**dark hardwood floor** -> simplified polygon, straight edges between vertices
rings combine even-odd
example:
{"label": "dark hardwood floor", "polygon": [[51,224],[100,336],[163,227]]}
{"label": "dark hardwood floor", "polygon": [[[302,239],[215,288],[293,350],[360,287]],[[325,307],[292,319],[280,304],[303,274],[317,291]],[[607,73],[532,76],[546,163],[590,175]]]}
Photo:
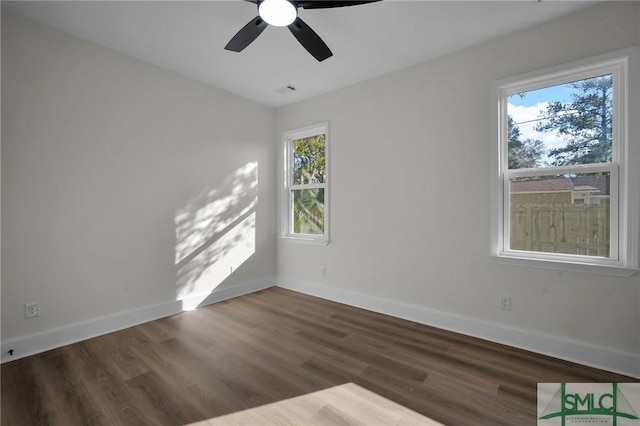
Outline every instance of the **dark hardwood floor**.
{"label": "dark hardwood floor", "polygon": [[[638,382],[633,379],[379,314],[277,288],[266,290],[155,321],[2,365],[1,380],[2,425],[185,425],[351,383],[446,425],[536,425],[536,383],[541,382]],[[336,418],[334,424],[349,423]]]}

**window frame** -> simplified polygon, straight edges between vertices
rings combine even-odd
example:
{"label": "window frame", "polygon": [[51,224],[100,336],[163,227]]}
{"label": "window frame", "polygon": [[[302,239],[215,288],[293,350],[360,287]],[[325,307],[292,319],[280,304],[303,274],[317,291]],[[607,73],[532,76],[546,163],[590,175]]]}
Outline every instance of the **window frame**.
{"label": "window frame", "polygon": [[[620,276],[630,276],[638,271],[638,208],[637,204],[638,176],[632,164],[637,164],[638,138],[640,134],[640,124],[630,121],[628,117],[637,117],[640,107],[636,100],[640,94],[638,87],[640,64],[639,56],[640,48],[635,47],[495,81],[491,85],[492,144],[491,177],[491,254],[500,263],[512,265]],[[612,159],[610,163],[516,169],[508,169],[507,99],[510,95],[580,80],[604,74],[613,74],[613,112]],[[509,179],[514,177],[562,174],[566,172],[585,173],[597,171],[609,172],[611,186],[610,217],[610,249],[609,258],[581,255],[571,255],[510,249],[510,204]]]}
{"label": "window frame", "polygon": [[[329,202],[330,198],[329,185],[330,144],[329,121],[291,130],[282,133],[283,168],[281,214],[281,237],[289,240],[305,243],[325,245],[329,243]],[[307,184],[293,184],[293,141],[304,138],[320,135],[325,134],[325,174],[323,183]],[[305,234],[293,232],[293,207],[292,190],[324,189],[324,231],[323,235],[315,234]]]}

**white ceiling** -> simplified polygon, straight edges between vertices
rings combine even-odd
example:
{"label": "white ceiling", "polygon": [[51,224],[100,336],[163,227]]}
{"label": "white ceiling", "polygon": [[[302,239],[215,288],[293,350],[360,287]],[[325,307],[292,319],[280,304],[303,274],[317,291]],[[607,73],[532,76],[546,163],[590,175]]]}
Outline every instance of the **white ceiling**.
{"label": "white ceiling", "polygon": [[[257,15],[256,5],[240,0],[222,1],[86,1],[2,2],[2,9],[25,16],[66,32],[269,106],[277,107],[296,102],[387,73],[524,28],[594,5],[593,1],[540,1],[532,0],[506,1],[413,1],[387,0],[377,3],[335,9],[299,10],[299,16],[319,34],[335,54],[320,64],[300,46],[287,28],[268,27],[261,36],[241,53],[225,51],[224,46],[237,31]],[[282,94],[276,90],[290,84],[298,89],[294,92]]]}

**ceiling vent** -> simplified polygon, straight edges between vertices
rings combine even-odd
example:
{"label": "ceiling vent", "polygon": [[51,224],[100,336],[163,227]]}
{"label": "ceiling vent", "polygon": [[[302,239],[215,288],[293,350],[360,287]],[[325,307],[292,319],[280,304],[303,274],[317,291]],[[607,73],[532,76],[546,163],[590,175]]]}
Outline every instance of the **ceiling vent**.
{"label": "ceiling vent", "polygon": [[294,86],[290,85],[286,85],[286,86],[276,89],[277,92],[281,94],[287,94],[292,92],[296,90],[296,89]]}

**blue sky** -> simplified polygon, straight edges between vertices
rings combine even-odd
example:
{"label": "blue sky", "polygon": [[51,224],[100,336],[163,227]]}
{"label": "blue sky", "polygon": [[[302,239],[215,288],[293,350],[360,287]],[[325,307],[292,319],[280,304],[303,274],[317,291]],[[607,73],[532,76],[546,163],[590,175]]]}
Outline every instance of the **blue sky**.
{"label": "blue sky", "polygon": [[[571,101],[570,93],[574,90],[565,84],[555,86],[529,91],[522,97],[516,94],[508,97],[508,114],[513,118],[521,133],[521,140],[532,139],[542,140],[544,144],[546,152],[553,148],[564,146],[566,142],[562,137],[555,132],[537,132],[534,128],[540,121],[541,111],[545,111],[550,102],[560,101],[566,103]],[[541,162],[550,162],[550,159],[544,154]]]}
{"label": "blue sky", "polygon": [[[514,123],[520,131],[520,140],[523,141],[529,139],[542,141],[545,151],[542,157],[540,166],[545,166],[552,161],[546,154],[552,149],[564,147],[567,143],[566,136],[562,136],[555,131],[549,132],[539,132],[535,130],[536,126],[544,122],[544,115],[550,103],[559,102],[566,104],[572,102],[572,94],[579,94],[581,89],[577,89],[570,86],[571,83],[564,83],[559,85],[533,90],[523,93],[523,97],[516,93],[507,97],[507,114],[512,117]],[[595,76],[588,79],[596,78]]]}
{"label": "blue sky", "polygon": [[558,86],[554,86],[537,90],[526,92],[526,96],[522,98],[518,95],[513,95],[508,98],[509,103],[516,106],[530,106],[547,101],[561,101],[566,102],[570,101],[570,94],[573,89],[564,84]]}

